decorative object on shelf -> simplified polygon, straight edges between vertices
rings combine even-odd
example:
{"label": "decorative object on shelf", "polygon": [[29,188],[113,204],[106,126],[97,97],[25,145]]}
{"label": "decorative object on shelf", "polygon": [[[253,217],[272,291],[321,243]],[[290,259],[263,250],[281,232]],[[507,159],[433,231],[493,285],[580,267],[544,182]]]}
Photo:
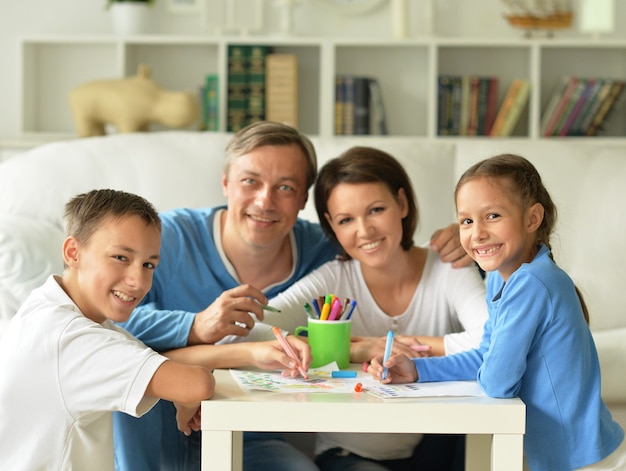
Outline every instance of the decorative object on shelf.
{"label": "decorative object on shelf", "polygon": [[578,20],[579,30],[584,33],[590,33],[594,36],[599,36],[600,33],[612,33],[615,28],[615,0],[579,0],[579,11]]}
{"label": "decorative object on shelf", "polygon": [[356,15],[366,13],[388,2],[390,0],[324,0],[326,4],[332,6],[338,13],[346,15]]}
{"label": "decorative object on shelf", "polygon": [[407,38],[408,34],[408,0],[391,0],[391,10],[392,32],[393,37],[397,39]]}
{"label": "decorative object on shelf", "polygon": [[279,32],[284,35],[288,35],[293,34],[293,8],[300,4],[300,0],[274,0],[274,4],[280,10]]}
{"label": "decorative object on shelf", "polygon": [[79,137],[105,135],[106,125],[113,125],[119,133],[146,131],[151,123],[157,123],[174,128],[184,128],[195,122],[199,114],[199,108],[196,96],[191,93],[164,90],[150,78],[150,69],[145,65],[140,65],[136,76],[125,78],[88,82],[71,90],[69,98],[75,124]]}
{"label": "decorative object on shelf", "polygon": [[189,13],[198,13],[203,11],[203,6],[204,0],[167,0],[167,8],[169,12],[185,14]]}
{"label": "decorative object on shelf", "polygon": [[253,33],[261,33],[264,29],[264,0],[207,0],[207,19],[215,12],[215,16],[211,20],[211,24],[215,26],[219,29],[221,23],[225,32],[236,32],[244,36]]}
{"label": "decorative object on shelf", "polygon": [[112,23],[113,32],[117,34],[125,35],[142,34],[148,32],[150,20],[150,11],[149,7],[153,4],[155,0],[106,0],[106,8],[110,10]]}
{"label": "decorative object on shelf", "polygon": [[550,38],[553,36],[554,30],[561,29],[565,29],[571,27],[573,19],[573,11],[572,0],[503,0],[510,10],[510,13],[504,15],[507,20],[513,27],[524,29],[526,37],[530,37],[533,31],[540,30],[544,30]]}

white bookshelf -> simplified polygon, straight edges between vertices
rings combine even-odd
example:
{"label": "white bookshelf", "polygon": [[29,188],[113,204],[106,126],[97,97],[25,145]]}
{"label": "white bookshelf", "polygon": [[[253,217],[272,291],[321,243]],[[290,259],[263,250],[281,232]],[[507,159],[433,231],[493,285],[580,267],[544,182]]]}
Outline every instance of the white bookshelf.
{"label": "white bookshelf", "polygon": [[[498,104],[514,78],[528,78],[531,82],[531,93],[528,106],[512,136],[539,140],[540,116],[556,84],[564,74],[595,77],[626,78],[626,40],[606,40],[531,38],[494,39],[425,37],[398,40],[342,39],[305,37],[229,37],[150,35],[128,37],[76,35],[23,36],[19,41],[21,114],[21,132],[23,136],[69,137],[75,133],[67,97],[72,88],[87,81],[133,75],[141,62],[152,68],[152,76],[164,89],[197,91],[207,74],[216,73],[220,78],[220,127],[225,131],[227,60],[228,44],[263,44],[273,46],[275,52],[297,54],[299,67],[299,130],[311,135],[332,136],[334,128],[334,78],[336,74],[356,74],[376,77],[381,86],[390,135],[446,139],[460,138],[436,136],[437,110],[437,77],[441,74],[487,74],[499,77]],[[622,107],[601,139],[626,137],[626,110]]]}

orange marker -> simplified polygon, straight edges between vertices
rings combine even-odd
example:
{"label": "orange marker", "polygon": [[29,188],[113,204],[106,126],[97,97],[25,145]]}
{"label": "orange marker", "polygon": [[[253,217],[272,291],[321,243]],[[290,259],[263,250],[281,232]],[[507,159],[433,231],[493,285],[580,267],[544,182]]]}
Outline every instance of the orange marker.
{"label": "orange marker", "polygon": [[362,390],[362,383],[358,382],[360,383],[357,383],[354,389],[355,392],[361,392]]}

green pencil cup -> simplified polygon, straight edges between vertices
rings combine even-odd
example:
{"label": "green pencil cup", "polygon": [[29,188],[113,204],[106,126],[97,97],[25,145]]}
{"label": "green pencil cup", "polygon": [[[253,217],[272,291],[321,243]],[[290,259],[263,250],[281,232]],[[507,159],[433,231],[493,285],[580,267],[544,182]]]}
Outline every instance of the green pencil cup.
{"label": "green pencil cup", "polygon": [[324,321],[316,319],[308,319],[308,326],[300,326],[295,329],[296,337],[302,333],[306,333],[308,338],[308,343],[311,349],[312,357],[311,367],[314,368],[324,366],[334,361],[340,369],[348,368],[350,361],[351,320],[328,321]]}

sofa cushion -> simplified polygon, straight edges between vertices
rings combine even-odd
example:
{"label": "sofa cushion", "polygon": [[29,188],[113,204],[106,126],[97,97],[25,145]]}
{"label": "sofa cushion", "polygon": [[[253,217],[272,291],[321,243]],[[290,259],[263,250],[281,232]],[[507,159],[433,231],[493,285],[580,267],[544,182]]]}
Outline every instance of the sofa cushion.
{"label": "sofa cushion", "polygon": [[63,238],[63,231],[60,226],[44,221],[39,221],[18,215],[0,213],[0,227],[12,228],[10,231],[0,231],[0,318],[6,323],[18,309],[23,301],[33,289],[41,285],[51,273],[61,273],[63,268],[61,249]]}
{"label": "sofa cushion", "polygon": [[219,176],[224,162],[224,149],[230,136],[223,134],[175,131],[149,134],[124,134],[57,142],[44,145],[3,163],[0,188],[0,212],[16,214],[61,225],[64,205],[73,195],[94,189],[105,188],[129,191],[145,197],[161,211],[183,206],[192,207],[213,206],[224,202]]}

